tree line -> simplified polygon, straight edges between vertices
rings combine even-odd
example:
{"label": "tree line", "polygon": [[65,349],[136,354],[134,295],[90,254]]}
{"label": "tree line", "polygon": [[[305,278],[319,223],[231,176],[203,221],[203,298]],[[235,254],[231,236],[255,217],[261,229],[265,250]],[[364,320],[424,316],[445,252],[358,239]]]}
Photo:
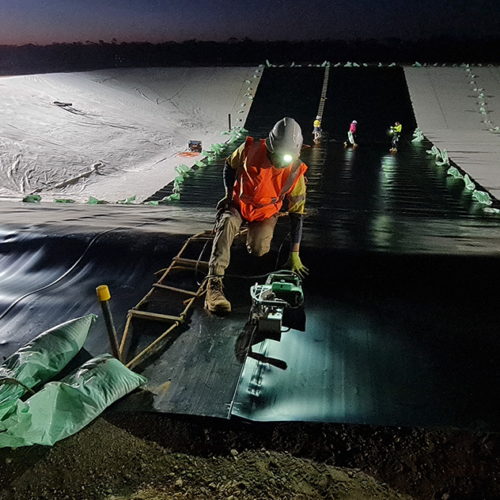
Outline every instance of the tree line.
{"label": "tree line", "polygon": [[499,64],[500,36],[482,38],[437,36],[426,40],[405,41],[396,38],[376,39],[289,41],[256,41],[246,38],[239,40],[234,38],[224,42],[199,41],[195,39],[178,42],[151,43],[145,42],[118,42],[115,38],[111,41],[60,43],[46,45],[0,46],[0,74],[5,75],[47,72],[80,71],[118,67],[206,66],[259,65],[269,60],[271,64],[320,64],[326,61],[333,63],[339,62],[378,63],[389,64],[393,62],[401,64],[457,64],[466,63]]}

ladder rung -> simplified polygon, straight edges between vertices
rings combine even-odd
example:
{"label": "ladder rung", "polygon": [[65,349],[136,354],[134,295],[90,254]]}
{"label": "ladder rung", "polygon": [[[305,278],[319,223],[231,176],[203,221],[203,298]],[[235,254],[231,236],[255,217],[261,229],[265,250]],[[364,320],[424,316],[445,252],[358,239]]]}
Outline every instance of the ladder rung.
{"label": "ladder rung", "polygon": [[162,314],[136,310],[133,309],[128,311],[132,316],[144,319],[163,321],[167,322],[168,321],[177,321],[182,323],[185,319],[183,317],[167,315]]}
{"label": "ladder rung", "polygon": [[189,242],[204,241],[209,241],[214,239],[214,235],[210,235],[212,236],[205,236],[193,237],[188,239]]}
{"label": "ladder rung", "polygon": [[188,259],[176,257],[172,260],[175,262],[181,264],[195,266],[207,266],[209,265],[208,261],[200,261],[193,259]]}
{"label": "ladder rung", "polygon": [[177,292],[182,293],[193,296],[197,296],[199,292],[195,292],[187,290],[177,288],[170,286],[157,283],[156,282],[153,286],[157,288],[165,289]]}

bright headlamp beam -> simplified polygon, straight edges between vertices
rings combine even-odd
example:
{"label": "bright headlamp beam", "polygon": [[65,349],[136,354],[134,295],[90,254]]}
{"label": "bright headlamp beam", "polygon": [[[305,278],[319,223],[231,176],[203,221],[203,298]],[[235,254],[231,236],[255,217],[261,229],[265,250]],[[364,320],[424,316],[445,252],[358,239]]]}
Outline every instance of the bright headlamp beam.
{"label": "bright headlamp beam", "polygon": [[288,155],[284,155],[283,158],[284,162],[289,163],[291,162],[293,158],[292,156],[287,154]]}

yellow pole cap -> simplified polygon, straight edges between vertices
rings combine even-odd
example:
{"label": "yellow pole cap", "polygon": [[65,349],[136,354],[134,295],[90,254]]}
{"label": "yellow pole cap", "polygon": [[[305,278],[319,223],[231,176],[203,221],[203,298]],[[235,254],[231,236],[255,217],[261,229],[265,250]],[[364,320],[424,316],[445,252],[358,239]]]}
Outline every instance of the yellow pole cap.
{"label": "yellow pole cap", "polygon": [[102,302],[105,301],[109,300],[111,298],[108,286],[106,285],[101,285],[96,288],[96,290],[98,299]]}

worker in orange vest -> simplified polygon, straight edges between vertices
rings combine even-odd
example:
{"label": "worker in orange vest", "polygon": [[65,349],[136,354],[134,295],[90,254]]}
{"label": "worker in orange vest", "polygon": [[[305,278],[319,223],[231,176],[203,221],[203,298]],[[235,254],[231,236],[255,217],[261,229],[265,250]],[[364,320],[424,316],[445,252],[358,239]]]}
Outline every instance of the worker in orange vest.
{"label": "worker in orange vest", "polygon": [[303,278],[309,271],[302,263],[299,256],[303,216],[306,198],[306,181],[304,175],[308,167],[299,159],[303,140],[300,125],[292,118],[286,117],[276,123],[266,139],[256,139],[249,137],[231,156],[226,159],[223,176],[226,195],[216,206],[219,212],[214,240],[210,259],[205,308],[217,314],[228,314],[231,310],[231,305],[224,295],[222,281],[225,271],[230,261],[230,249],[236,234],[244,222],[248,222],[247,247],[248,252],[254,255],[261,256],[269,252],[279,212],[286,197],[288,201],[288,208],[291,224],[291,249],[286,266]]}

